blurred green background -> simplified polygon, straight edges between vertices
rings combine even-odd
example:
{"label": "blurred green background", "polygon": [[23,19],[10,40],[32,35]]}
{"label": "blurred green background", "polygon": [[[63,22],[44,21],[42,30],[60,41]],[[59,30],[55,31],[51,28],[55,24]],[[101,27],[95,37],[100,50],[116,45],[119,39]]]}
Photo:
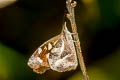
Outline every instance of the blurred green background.
{"label": "blurred green background", "polygon": [[[45,73],[46,74],[40,75],[35,73],[27,66],[27,62],[29,58],[38,46],[42,44],[43,42],[60,33],[62,26],[61,28],[65,7],[65,0],[16,0],[18,1],[12,0],[0,0],[0,80],[82,80],[82,76],[81,71],[79,65],[78,68],[74,71],[60,73],[50,70]],[[120,0],[75,0],[77,1],[77,5],[75,9],[76,22],[81,43],[82,50],[90,80],[120,80],[119,76],[120,72],[120,39]]]}

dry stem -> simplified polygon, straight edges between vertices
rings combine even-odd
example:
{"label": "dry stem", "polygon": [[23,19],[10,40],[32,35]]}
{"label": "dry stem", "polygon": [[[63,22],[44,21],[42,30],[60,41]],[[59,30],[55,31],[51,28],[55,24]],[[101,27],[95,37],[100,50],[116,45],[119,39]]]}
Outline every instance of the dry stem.
{"label": "dry stem", "polygon": [[75,44],[77,52],[77,54],[79,62],[83,76],[83,80],[88,80],[88,76],[86,70],[85,63],[84,65],[84,60],[82,55],[82,51],[81,50],[79,37],[77,31],[76,23],[75,20],[74,7],[76,6],[76,2],[71,0],[66,0],[66,5],[68,12],[67,17],[70,21],[73,34],[74,33],[76,34],[74,35],[73,36],[75,41],[77,41]]}

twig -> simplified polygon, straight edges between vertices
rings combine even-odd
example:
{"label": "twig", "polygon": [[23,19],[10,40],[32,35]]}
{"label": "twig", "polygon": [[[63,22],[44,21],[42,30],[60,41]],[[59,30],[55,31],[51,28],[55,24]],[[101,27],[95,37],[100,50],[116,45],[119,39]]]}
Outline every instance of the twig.
{"label": "twig", "polygon": [[73,36],[75,41],[77,41],[75,44],[77,52],[77,54],[79,62],[83,76],[83,80],[88,80],[88,76],[86,70],[85,63],[84,65],[84,60],[82,55],[82,51],[81,50],[79,37],[77,31],[76,22],[75,21],[74,8],[76,6],[76,2],[71,0],[66,0],[66,5],[68,12],[67,17],[70,21],[73,34],[74,33],[76,34],[74,35]]}

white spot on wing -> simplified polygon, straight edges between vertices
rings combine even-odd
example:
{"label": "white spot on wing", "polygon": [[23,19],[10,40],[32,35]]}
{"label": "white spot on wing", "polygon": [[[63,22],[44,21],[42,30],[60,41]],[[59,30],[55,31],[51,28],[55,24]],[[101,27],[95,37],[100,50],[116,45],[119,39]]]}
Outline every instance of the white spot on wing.
{"label": "white spot on wing", "polygon": [[40,54],[42,50],[41,48],[38,48],[38,53]]}
{"label": "white spot on wing", "polygon": [[49,51],[52,47],[52,46],[49,42],[48,44],[48,49]]}
{"label": "white spot on wing", "polygon": [[50,54],[51,53],[46,54],[46,58],[49,58],[49,54]]}
{"label": "white spot on wing", "polygon": [[42,60],[38,57],[37,56],[36,60],[41,63],[44,61]]}

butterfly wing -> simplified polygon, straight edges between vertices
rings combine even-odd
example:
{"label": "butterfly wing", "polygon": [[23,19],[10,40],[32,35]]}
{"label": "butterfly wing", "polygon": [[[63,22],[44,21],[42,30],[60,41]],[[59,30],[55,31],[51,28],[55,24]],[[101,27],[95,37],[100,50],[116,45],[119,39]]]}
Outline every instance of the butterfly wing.
{"label": "butterfly wing", "polygon": [[41,45],[33,54],[29,59],[28,63],[28,67],[29,66],[34,69],[32,70],[36,72],[36,73],[40,73],[41,74],[45,72],[47,70],[51,68],[53,70],[60,72],[70,71],[71,70],[76,69],[77,66],[77,64],[78,66],[76,53],[73,40],[71,33],[68,30],[66,26],[67,25],[63,25],[65,26],[62,33],[59,35],[52,38]]}
{"label": "butterfly wing", "polygon": [[56,42],[60,35],[56,36],[52,38],[44,43],[39,47],[37,49],[32,55],[29,59],[28,62],[28,66],[32,68],[34,72],[41,74],[45,72],[46,70],[50,69],[49,63],[48,62],[48,58],[50,49],[52,49],[52,47]]}
{"label": "butterfly wing", "polygon": [[74,44],[71,33],[67,30],[67,26],[66,28],[65,26],[66,29],[64,29],[64,34],[62,35],[61,36],[54,47],[52,48],[48,58],[48,61],[51,69],[59,72],[63,72],[72,70],[76,69],[77,65],[78,65],[76,53],[75,49]]}

